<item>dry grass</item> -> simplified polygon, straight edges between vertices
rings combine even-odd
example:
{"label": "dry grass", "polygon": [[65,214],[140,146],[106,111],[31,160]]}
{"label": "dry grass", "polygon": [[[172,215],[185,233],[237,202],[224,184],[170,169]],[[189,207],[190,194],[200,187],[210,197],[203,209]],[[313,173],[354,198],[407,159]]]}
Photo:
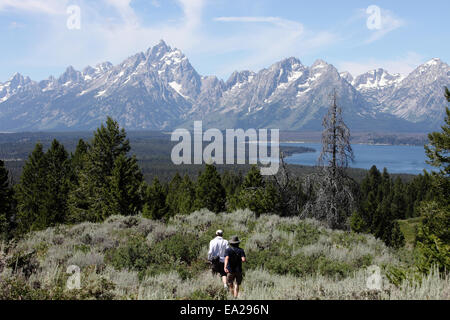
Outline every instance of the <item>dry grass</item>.
{"label": "dry grass", "polygon": [[[195,233],[203,240],[198,260],[206,258],[209,235],[218,227],[224,228],[226,238],[236,233],[243,239],[242,247],[251,255],[278,248],[289,256],[318,257],[341,264],[356,265],[355,262],[370,256],[371,263],[380,266],[384,271],[386,266],[403,266],[397,253],[388,248],[380,241],[371,236],[329,230],[314,220],[301,220],[297,218],[283,218],[273,215],[263,215],[258,218],[249,210],[241,210],[231,213],[214,214],[206,210],[201,210],[186,216],[175,216],[167,224],[138,217],[114,216],[99,224],[83,223],[72,226],[63,226],[32,233],[13,245],[0,244],[0,284],[19,279],[31,288],[49,288],[49,292],[56,292],[58,288],[65,292],[65,283],[68,277],[66,270],[69,265],[78,265],[81,269],[82,286],[90,287],[87,298],[144,299],[229,299],[228,291],[224,290],[218,277],[213,277],[207,269],[201,268],[191,277],[184,277],[173,268],[152,275],[126,269],[116,270],[105,261],[107,251],[125,245],[130,237],[138,237],[150,247],[178,233],[187,231]],[[327,276],[316,270],[302,276],[278,273],[259,266],[246,270],[241,292],[240,299],[444,299],[450,299],[450,280],[448,275],[440,275],[434,272],[421,279],[403,282],[398,287],[391,284],[383,273],[383,291],[372,291],[366,288],[367,273],[366,266],[355,267],[344,277]],[[26,266],[34,266],[31,275],[25,276],[25,269],[15,268],[11,261],[32,252],[32,258]],[[105,281],[112,285],[99,285]]]}

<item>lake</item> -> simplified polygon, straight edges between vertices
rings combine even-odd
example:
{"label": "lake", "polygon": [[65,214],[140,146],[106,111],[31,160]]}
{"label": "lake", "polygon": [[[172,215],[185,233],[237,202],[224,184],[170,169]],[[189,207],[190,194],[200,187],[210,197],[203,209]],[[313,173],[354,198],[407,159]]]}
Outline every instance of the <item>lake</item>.
{"label": "lake", "polygon": [[[374,164],[381,171],[386,167],[389,173],[399,173],[418,174],[422,173],[425,168],[428,172],[433,168],[425,162],[427,158],[423,146],[401,146],[381,145],[359,144],[352,145],[356,161],[349,165],[354,168],[370,169]],[[312,166],[316,165],[322,146],[320,143],[280,143],[280,145],[289,146],[300,146],[313,148],[317,152],[294,154],[286,158],[287,163],[302,165]]]}

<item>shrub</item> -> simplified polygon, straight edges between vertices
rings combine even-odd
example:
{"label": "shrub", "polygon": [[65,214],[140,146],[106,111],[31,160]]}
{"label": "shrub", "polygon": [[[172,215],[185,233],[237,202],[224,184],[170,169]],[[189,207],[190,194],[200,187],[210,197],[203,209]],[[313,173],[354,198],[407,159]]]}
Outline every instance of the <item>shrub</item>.
{"label": "shrub", "polygon": [[28,252],[23,252],[21,251],[17,252],[11,257],[7,261],[7,266],[12,269],[16,273],[20,271],[24,274],[27,279],[31,274],[36,272],[39,266],[39,264],[36,258],[36,251],[32,250],[34,251]]}
{"label": "shrub", "polygon": [[166,239],[161,241],[154,245],[153,250],[154,263],[165,263],[168,257],[172,262],[179,261],[189,264],[196,258],[201,248],[201,244],[199,241],[198,237],[192,234],[186,234],[176,234]]}
{"label": "shrub", "polygon": [[152,260],[150,252],[150,247],[146,244],[145,239],[136,237],[130,239],[126,245],[111,249],[107,252],[105,258],[107,263],[113,264],[113,267],[119,270],[126,269],[140,271],[145,270]]}

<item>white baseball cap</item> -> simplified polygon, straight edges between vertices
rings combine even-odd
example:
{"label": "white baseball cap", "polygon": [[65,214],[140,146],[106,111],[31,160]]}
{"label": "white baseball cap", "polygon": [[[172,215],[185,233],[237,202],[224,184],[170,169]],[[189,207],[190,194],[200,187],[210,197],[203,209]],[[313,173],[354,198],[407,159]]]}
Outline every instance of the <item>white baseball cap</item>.
{"label": "white baseball cap", "polygon": [[223,234],[223,230],[220,230],[220,229],[216,231],[216,235],[222,235]]}

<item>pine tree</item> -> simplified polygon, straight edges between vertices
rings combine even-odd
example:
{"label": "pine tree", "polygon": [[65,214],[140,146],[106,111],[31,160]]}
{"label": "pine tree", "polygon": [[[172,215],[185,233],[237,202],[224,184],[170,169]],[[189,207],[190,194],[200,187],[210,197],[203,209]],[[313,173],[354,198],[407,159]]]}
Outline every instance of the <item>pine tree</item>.
{"label": "pine tree", "polygon": [[72,155],[71,153],[71,158],[72,166],[75,176],[84,168],[86,160],[86,158],[89,148],[89,144],[84,141],[83,139],[79,139],[79,140],[74,153]]}
{"label": "pine tree", "polygon": [[127,155],[130,150],[130,146],[129,141],[126,137],[126,133],[124,129],[120,129],[118,123],[108,116],[105,127],[103,124],[96,131],[89,150],[89,155],[88,159],[91,165],[90,168],[90,173],[95,175],[100,178],[110,176],[114,167],[115,160],[121,155]]}
{"label": "pine tree", "polygon": [[142,188],[143,176],[138,165],[137,160],[135,156],[128,158],[125,155],[121,154],[116,158],[110,180],[110,206],[111,214],[127,215],[137,215],[142,209],[143,202],[142,199]]}
{"label": "pine tree", "polygon": [[399,223],[396,221],[394,221],[392,226],[391,229],[391,233],[390,246],[397,248],[403,247],[405,244],[405,238],[402,232],[401,232]]}
{"label": "pine tree", "polygon": [[[269,212],[273,212],[281,216],[292,216],[305,213],[309,214],[308,210],[303,210],[302,213],[304,198],[303,192],[298,192],[303,190],[299,179],[295,177],[289,169],[288,166],[284,160],[284,155],[282,152],[279,160],[280,164],[277,174],[273,175],[271,181],[270,179],[271,185],[266,192],[269,192],[274,186],[275,192],[268,196],[274,200],[275,198],[275,207],[271,208]],[[307,184],[305,189],[309,190],[313,188],[312,184]]]}
{"label": "pine tree", "polygon": [[[273,213],[281,215],[284,213],[280,210],[279,205],[282,201],[282,200],[278,192],[278,191],[273,182],[269,181],[268,181],[265,186],[262,197],[261,204],[263,209],[262,210],[263,213]],[[299,210],[295,212],[298,214]]]}
{"label": "pine tree", "polygon": [[46,180],[48,175],[47,164],[47,160],[43,151],[43,147],[41,143],[37,143],[34,150],[30,155],[23,168],[22,174],[18,185],[16,194],[17,202],[17,220],[19,233],[25,233],[31,230],[37,230],[42,229],[50,225],[48,208],[46,202],[49,197],[47,187],[48,185]]}
{"label": "pine tree", "polygon": [[321,168],[320,174],[315,176],[314,181],[316,185],[316,195],[315,199],[311,199],[305,207],[303,215],[326,221],[329,227],[334,228],[345,229],[349,227],[348,221],[354,207],[353,182],[346,173],[349,162],[353,161],[354,157],[350,142],[350,131],[343,121],[342,110],[337,104],[337,94],[334,92],[331,105],[323,120],[322,147],[322,151],[317,162]]}
{"label": "pine tree", "polygon": [[217,213],[221,212],[225,210],[226,196],[225,190],[221,183],[221,178],[214,165],[206,164],[205,170],[201,173],[198,179],[196,187],[196,197],[194,205],[195,209],[200,209],[205,208],[213,212]]}
{"label": "pine tree", "polygon": [[391,177],[386,169],[384,169],[382,175],[374,165],[369,171],[361,183],[361,204],[359,210],[353,212],[350,223],[352,230],[356,232],[370,233],[382,240],[389,246],[398,247],[404,245],[404,238],[402,233],[396,220],[405,215],[405,200],[403,192],[403,185],[401,180],[397,179],[395,185],[393,185]]}
{"label": "pine tree", "polygon": [[[450,205],[450,109],[446,106],[446,116],[444,120],[445,124],[441,127],[442,131],[428,134],[429,144],[424,147],[429,160],[427,162],[431,165],[439,169],[439,173],[432,174],[435,181],[435,187],[440,197],[440,201],[446,205]],[[450,91],[445,87],[445,94],[446,98],[450,103]]]}
{"label": "pine tree", "polygon": [[245,189],[249,189],[264,188],[265,184],[265,182],[260,172],[260,170],[256,165],[252,165],[250,169],[244,179],[242,184],[242,188]]}
{"label": "pine tree", "polygon": [[195,197],[195,188],[193,183],[190,179],[188,175],[185,175],[179,189],[179,200],[178,204],[179,212],[186,215],[191,213],[193,209],[194,205]]}
{"label": "pine tree", "polygon": [[227,196],[234,195],[239,191],[241,187],[243,182],[243,178],[242,171],[240,171],[236,174],[232,171],[231,171],[226,170],[222,175],[222,184],[226,192]]}
{"label": "pine tree", "polygon": [[232,171],[225,171],[222,175],[222,184],[226,192],[226,210],[230,212],[235,211],[238,207],[238,200],[243,181],[243,176],[240,170],[237,175]]}
{"label": "pine tree", "polygon": [[265,183],[259,169],[256,165],[253,165],[245,177],[238,197],[238,207],[243,209],[247,208],[249,209],[258,215],[264,213],[266,208],[264,206],[263,200],[265,195],[264,193]]}
{"label": "pine tree", "polygon": [[391,210],[392,214],[395,219],[405,219],[406,217],[406,208],[405,193],[404,186],[402,180],[398,177],[395,182],[393,189],[393,196],[391,206]]}
{"label": "pine tree", "polygon": [[143,216],[147,218],[154,219],[162,219],[166,217],[168,213],[168,207],[166,203],[167,192],[164,187],[160,183],[158,178],[155,178],[152,186],[147,186],[146,199],[143,210]]}
{"label": "pine tree", "polygon": [[[428,135],[429,140],[429,144],[425,146],[426,153],[429,159],[428,163],[435,167],[439,168],[442,175],[450,178],[450,109],[446,106],[446,116],[444,120],[445,124],[441,127],[443,132],[433,132]],[[445,94],[446,98],[450,103],[450,91],[445,87]]]}
{"label": "pine tree", "polygon": [[72,177],[72,169],[68,154],[63,145],[61,144],[56,139],[52,142],[51,146],[45,155],[47,168],[46,189],[47,189],[49,198],[47,199],[48,213],[50,214],[49,221],[51,221],[51,225],[58,223],[62,223],[66,222],[68,211],[68,206],[67,201],[70,188],[70,180]]}
{"label": "pine tree", "polygon": [[[87,221],[98,222],[103,220],[110,215],[118,212],[130,214],[138,212],[142,203],[138,200],[140,196],[140,186],[142,182],[142,177],[137,166],[136,160],[132,160],[127,155],[130,150],[130,146],[124,129],[120,129],[117,122],[108,117],[106,123],[96,130],[94,137],[89,147],[83,147],[84,142],[80,146],[80,153],[88,152],[81,158],[85,159],[83,166],[78,173],[77,183],[72,190],[69,197],[70,217],[72,222]],[[118,190],[119,186],[126,186],[126,191]],[[111,204],[115,204],[115,210],[111,210]],[[115,168],[116,164],[121,168]],[[124,199],[125,196],[130,199]]]}
{"label": "pine tree", "polygon": [[8,171],[5,167],[4,162],[0,159],[0,240],[9,238],[11,234],[13,225],[13,211],[14,207],[13,190],[10,184],[9,175]]}
{"label": "pine tree", "polygon": [[168,188],[168,193],[166,201],[170,214],[173,215],[180,213],[180,200],[181,202],[180,195],[180,188],[182,183],[182,179],[178,172],[177,172],[171,181]]}
{"label": "pine tree", "polygon": [[[417,235],[417,246],[421,254],[419,268],[427,274],[433,265],[437,266],[441,272],[447,272],[450,268],[450,163],[450,110],[446,106],[446,111],[445,124],[441,127],[443,131],[429,134],[429,144],[425,147],[426,153],[429,159],[428,163],[439,169],[439,173],[433,172],[432,177],[434,193],[434,197],[432,201],[424,201],[420,204],[419,211],[424,218]],[[446,88],[445,93],[447,99],[450,103],[450,91]]]}
{"label": "pine tree", "polygon": [[19,185],[17,186],[18,218],[18,224],[19,232],[23,233],[33,230],[38,230],[66,222],[68,210],[67,202],[70,186],[70,180],[72,176],[72,170],[68,154],[63,145],[55,139],[46,153],[43,152],[42,144],[38,143],[29,158],[24,167]]}

